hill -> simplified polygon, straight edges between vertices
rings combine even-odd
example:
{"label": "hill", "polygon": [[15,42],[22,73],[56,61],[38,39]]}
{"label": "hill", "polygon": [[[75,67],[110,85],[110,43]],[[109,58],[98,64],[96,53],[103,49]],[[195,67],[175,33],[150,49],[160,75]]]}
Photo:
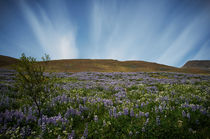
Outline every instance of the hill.
{"label": "hill", "polygon": [[184,64],[182,68],[192,68],[203,69],[210,70],[210,60],[191,60],[193,61],[188,61],[188,62]]}
{"label": "hill", "polygon": [[47,65],[47,69],[51,71],[61,71],[78,72],[87,71],[106,72],[128,72],[147,71],[167,71],[174,70],[177,68],[171,66],[163,65],[155,63],[148,62],[142,61],[120,61],[108,59],[72,59],[68,60],[53,60],[48,62]]}
{"label": "hill", "polygon": [[[46,68],[48,71],[61,72],[83,72],[87,71],[98,72],[141,72],[139,71],[148,72],[156,72],[160,71],[169,72],[179,72],[186,73],[205,74],[210,74],[210,71],[201,69],[181,68],[174,67],[166,65],[155,63],[143,61],[122,61],[107,59],[68,59],[64,60],[54,60],[48,61]],[[44,65],[46,65],[42,62],[39,62]]]}
{"label": "hill", "polygon": [[[67,59],[63,60],[53,60],[46,62],[38,62],[38,64],[44,65],[47,71],[58,72],[85,72],[89,71],[94,72],[141,72],[139,71],[150,72],[162,71],[171,72],[180,72],[189,73],[210,74],[210,70],[203,69],[199,68],[190,68],[186,67],[180,68],[169,66],[161,64],[143,61],[121,61],[109,59]],[[0,68],[11,68],[11,65],[16,63],[19,60],[11,57],[5,56],[0,55]]]}
{"label": "hill", "polygon": [[18,59],[7,56],[0,55],[0,67],[9,68],[10,68],[11,65],[17,63],[18,61]]}

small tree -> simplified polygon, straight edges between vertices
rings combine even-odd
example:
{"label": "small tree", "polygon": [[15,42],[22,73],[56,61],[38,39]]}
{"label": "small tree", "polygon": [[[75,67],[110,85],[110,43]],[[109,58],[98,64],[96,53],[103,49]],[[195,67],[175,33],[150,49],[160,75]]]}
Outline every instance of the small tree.
{"label": "small tree", "polygon": [[[27,101],[28,100],[32,102],[36,105],[38,112],[39,117],[41,120],[41,125],[42,123],[42,110],[47,98],[49,97],[51,92],[50,90],[52,86],[51,81],[50,83],[50,78],[44,75],[44,71],[45,71],[44,67],[37,63],[35,58],[31,57],[26,57],[24,53],[23,53],[18,64],[15,67],[16,72],[17,70],[16,79],[16,87],[17,89],[26,100]],[[45,55],[44,59],[48,59],[49,61],[49,55]]]}
{"label": "small tree", "polygon": [[46,65],[47,65],[50,60],[50,58],[49,54],[44,53],[46,54],[40,58],[43,60]]}

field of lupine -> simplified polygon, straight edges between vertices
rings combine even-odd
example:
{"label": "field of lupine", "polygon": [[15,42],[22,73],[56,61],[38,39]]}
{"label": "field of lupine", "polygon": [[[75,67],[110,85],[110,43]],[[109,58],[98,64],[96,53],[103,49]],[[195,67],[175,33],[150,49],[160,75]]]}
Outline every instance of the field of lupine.
{"label": "field of lupine", "polygon": [[[54,81],[54,91],[46,100],[44,109],[42,111],[43,116],[42,121],[38,116],[36,106],[32,103],[25,103],[13,86],[14,82],[14,71],[8,70],[0,70],[0,138],[91,138],[210,138],[210,76],[204,75],[196,75],[180,73],[154,72],[130,72],[124,73],[120,72],[110,73],[88,72],[70,73],[52,73],[56,77]],[[51,75],[46,73],[46,76],[53,76]]]}

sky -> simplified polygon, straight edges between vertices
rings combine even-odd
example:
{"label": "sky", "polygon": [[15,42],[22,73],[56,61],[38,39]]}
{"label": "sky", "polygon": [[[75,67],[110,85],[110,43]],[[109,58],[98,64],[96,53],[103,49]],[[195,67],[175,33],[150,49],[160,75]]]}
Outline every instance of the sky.
{"label": "sky", "polygon": [[23,52],[28,56],[36,57],[38,61],[45,53],[50,55],[51,59],[113,59],[122,61],[129,60],[137,60],[153,62],[179,67],[189,60],[210,60],[210,0],[0,0],[0,55],[4,55],[19,58]]}

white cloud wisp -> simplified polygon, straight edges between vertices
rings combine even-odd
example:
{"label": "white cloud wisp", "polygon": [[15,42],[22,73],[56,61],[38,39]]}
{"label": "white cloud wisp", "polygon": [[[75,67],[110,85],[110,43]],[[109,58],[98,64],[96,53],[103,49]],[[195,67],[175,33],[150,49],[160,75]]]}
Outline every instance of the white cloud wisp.
{"label": "white cloud wisp", "polygon": [[[62,9],[58,7],[58,9],[61,10],[60,14],[62,14],[62,19],[58,21],[56,18],[53,20],[49,18],[45,10],[37,3],[36,2],[40,14],[38,15],[30,8],[30,4],[29,6],[26,1],[22,0],[21,0],[20,7],[22,11],[25,18],[32,29],[33,32],[40,44],[45,53],[48,53],[51,57],[53,59],[69,59],[78,58],[78,51],[76,45],[76,32],[73,25],[71,25],[70,21],[66,19],[68,19],[67,14],[65,10],[64,9],[62,13]],[[63,5],[64,7],[64,3],[60,3]],[[50,16],[53,17],[54,15]]]}

